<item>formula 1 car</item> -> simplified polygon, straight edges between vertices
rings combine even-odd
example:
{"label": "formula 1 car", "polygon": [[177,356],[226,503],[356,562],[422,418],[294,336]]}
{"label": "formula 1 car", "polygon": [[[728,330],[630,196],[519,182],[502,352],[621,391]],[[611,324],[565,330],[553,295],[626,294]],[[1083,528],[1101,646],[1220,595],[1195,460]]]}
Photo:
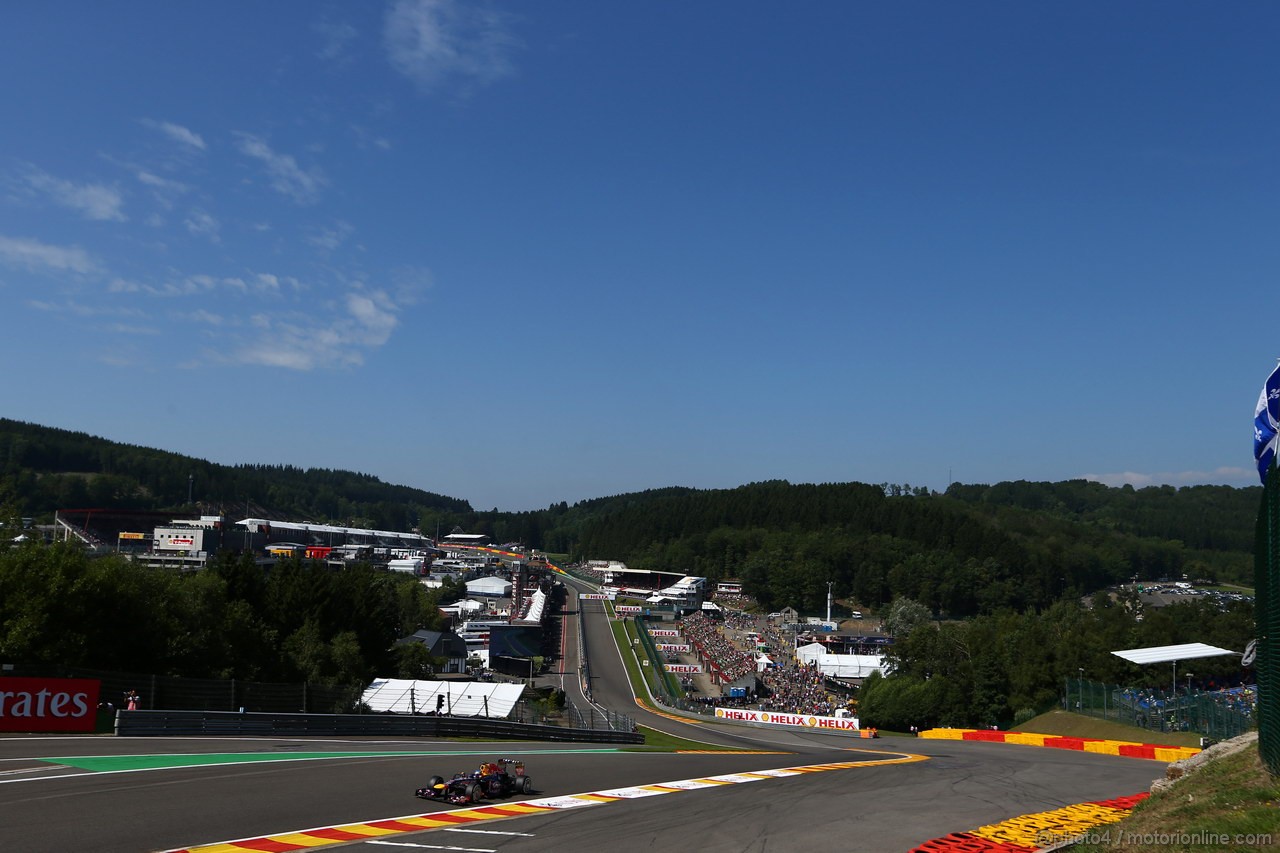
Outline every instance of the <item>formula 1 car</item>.
{"label": "formula 1 car", "polygon": [[440,800],[454,804],[477,803],[488,797],[501,797],[516,793],[528,794],[533,791],[530,777],[525,775],[523,762],[512,759],[501,759],[481,765],[477,771],[457,773],[449,781],[439,776],[432,776],[426,786],[415,791],[415,796],[425,799]]}

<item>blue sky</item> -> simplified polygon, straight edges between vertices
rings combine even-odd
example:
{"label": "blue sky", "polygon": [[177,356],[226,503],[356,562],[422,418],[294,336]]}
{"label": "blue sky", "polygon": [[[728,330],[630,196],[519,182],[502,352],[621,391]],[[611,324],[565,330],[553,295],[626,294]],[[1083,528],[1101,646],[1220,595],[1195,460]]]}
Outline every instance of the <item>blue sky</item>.
{"label": "blue sky", "polygon": [[520,510],[669,485],[718,488],[762,480],[895,482],[922,485],[1089,477],[1108,482],[1252,485],[1252,405],[1280,350],[1268,319],[1277,306],[1279,8],[1269,3],[470,2],[399,0],[328,5],[293,2],[4,4],[0,22],[0,324],[6,416],[232,464],[251,462],[349,469],[470,501],[478,509]]}

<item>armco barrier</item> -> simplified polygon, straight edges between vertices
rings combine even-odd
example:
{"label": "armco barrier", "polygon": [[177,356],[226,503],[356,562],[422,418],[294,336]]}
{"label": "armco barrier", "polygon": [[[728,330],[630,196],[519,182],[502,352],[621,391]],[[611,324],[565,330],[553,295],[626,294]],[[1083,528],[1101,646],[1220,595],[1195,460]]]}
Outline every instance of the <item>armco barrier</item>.
{"label": "armco barrier", "polygon": [[290,736],[376,735],[422,737],[474,737],[478,738],[631,744],[644,744],[644,736],[637,732],[583,729],[519,723],[489,718],[379,714],[343,715],[217,712],[197,711],[138,711],[117,711],[116,734],[122,736],[189,736],[210,735],[279,737]]}

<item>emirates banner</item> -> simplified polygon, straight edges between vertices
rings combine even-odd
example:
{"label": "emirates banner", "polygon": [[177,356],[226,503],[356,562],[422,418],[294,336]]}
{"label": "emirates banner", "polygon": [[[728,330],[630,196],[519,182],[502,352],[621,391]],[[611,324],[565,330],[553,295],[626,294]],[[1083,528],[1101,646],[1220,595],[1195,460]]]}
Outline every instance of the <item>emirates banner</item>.
{"label": "emirates banner", "polygon": [[723,719],[762,723],[791,727],[812,728],[839,731],[859,731],[859,719],[854,717],[841,718],[811,715],[716,707],[715,716]]}
{"label": "emirates banner", "polygon": [[95,728],[101,681],[90,679],[22,678],[0,678],[0,732],[92,732]]}

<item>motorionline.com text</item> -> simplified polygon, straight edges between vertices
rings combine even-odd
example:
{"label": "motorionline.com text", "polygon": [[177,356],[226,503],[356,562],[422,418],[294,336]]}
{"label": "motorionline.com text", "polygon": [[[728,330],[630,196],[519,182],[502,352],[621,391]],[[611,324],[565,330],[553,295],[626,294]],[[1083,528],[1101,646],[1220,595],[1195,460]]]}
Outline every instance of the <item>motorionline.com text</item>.
{"label": "motorionline.com text", "polygon": [[1112,845],[1145,845],[1166,846],[1181,845],[1218,846],[1233,848],[1241,845],[1264,846],[1273,844],[1273,834],[1235,834],[1208,832],[1148,832],[1144,833],[1107,829],[1100,829],[1081,833],[1072,833],[1047,831],[1037,834],[1037,843],[1043,846],[1069,841],[1105,846]]}

